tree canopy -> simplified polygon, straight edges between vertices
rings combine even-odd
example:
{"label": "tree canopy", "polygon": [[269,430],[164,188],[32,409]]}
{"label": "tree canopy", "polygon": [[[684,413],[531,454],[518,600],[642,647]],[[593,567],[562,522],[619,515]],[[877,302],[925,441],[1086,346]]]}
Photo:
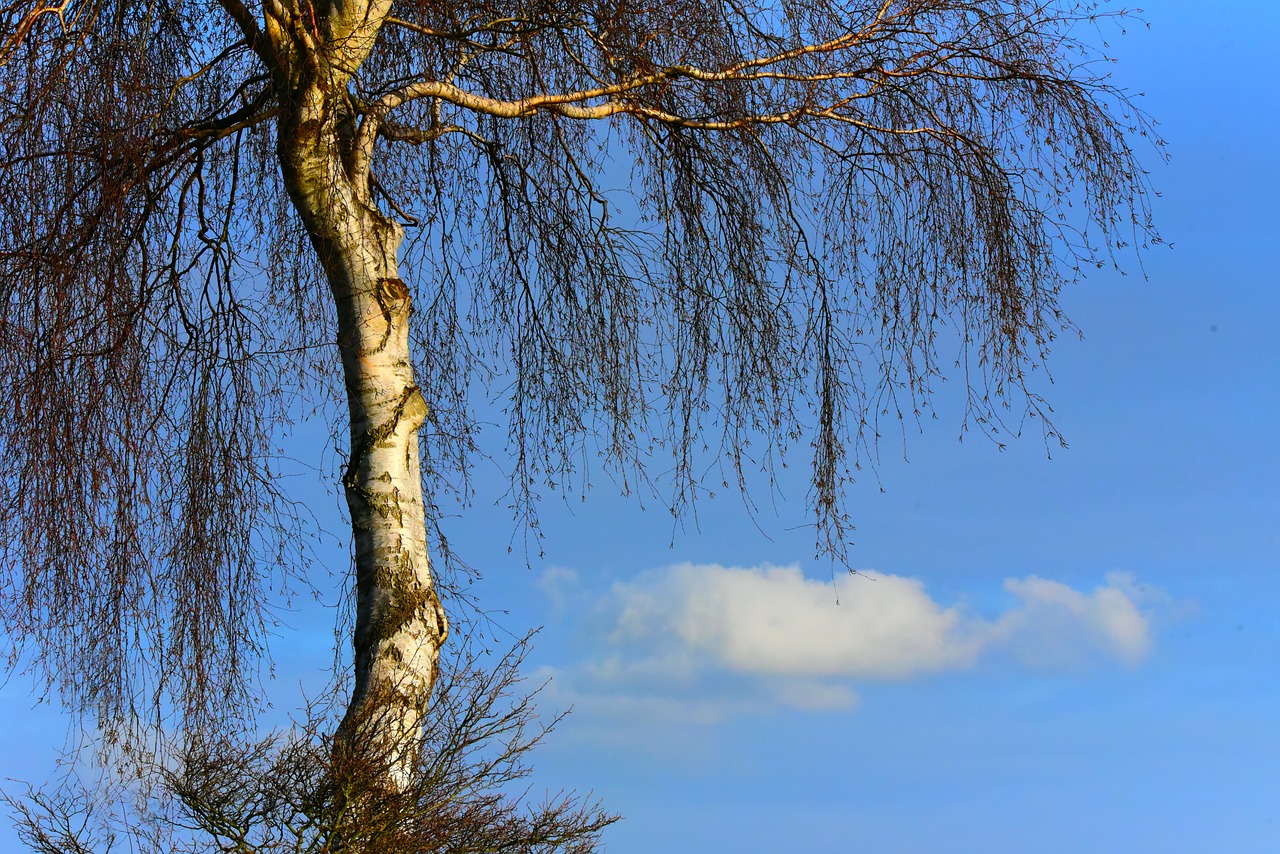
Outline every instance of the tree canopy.
{"label": "tree canopy", "polygon": [[[5,0],[0,17],[0,372],[8,417],[0,420],[0,614],[6,633],[68,703],[120,733],[166,707],[186,726],[212,726],[253,706],[245,683],[266,641],[271,590],[307,581],[306,510],[290,502],[277,481],[280,431],[316,406],[348,399],[353,419],[345,487],[352,503],[359,596],[357,663],[398,607],[434,608],[423,557],[412,596],[362,556],[360,506],[396,516],[361,455],[421,412],[420,502],[438,556],[448,554],[436,507],[449,496],[470,499],[467,470],[480,453],[504,460],[518,520],[534,526],[541,492],[574,491],[592,466],[684,513],[702,489],[747,482],[797,451],[811,458],[810,510],[819,549],[839,556],[849,537],[845,495],[886,424],[926,412],[937,380],[951,375],[967,390],[966,421],[990,430],[1047,414],[1030,377],[1067,321],[1058,307],[1060,289],[1125,248],[1153,240],[1146,179],[1131,147],[1150,124],[1109,76],[1102,35],[1117,17],[1093,4],[1048,0],[812,0],[604,2],[381,0]],[[362,358],[404,334],[411,365],[383,422],[357,406]],[[505,447],[478,447],[477,414],[492,396],[505,408]],[[428,632],[443,644],[444,616]]]}

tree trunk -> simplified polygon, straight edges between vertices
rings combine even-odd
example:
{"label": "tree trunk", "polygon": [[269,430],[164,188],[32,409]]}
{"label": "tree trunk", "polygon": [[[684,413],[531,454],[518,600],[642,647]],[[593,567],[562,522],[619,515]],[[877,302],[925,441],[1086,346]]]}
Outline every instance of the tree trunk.
{"label": "tree trunk", "polygon": [[327,112],[328,121],[282,127],[279,147],[286,184],[323,263],[337,308],[339,343],[350,413],[351,454],[343,481],[353,529],[356,583],[355,684],[341,735],[385,771],[389,784],[401,790],[410,782],[418,755],[422,726],[448,625],[429,571],[418,435],[428,409],[413,376],[409,345],[410,292],[398,274],[397,253],[404,234],[400,226],[373,207],[358,175],[353,182],[344,165],[342,125]]}

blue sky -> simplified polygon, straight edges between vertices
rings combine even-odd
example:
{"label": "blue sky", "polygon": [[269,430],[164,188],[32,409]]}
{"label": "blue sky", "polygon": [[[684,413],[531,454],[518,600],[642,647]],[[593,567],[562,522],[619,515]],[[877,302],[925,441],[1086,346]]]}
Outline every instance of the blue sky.
{"label": "blue sky", "polygon": [[[1057,344],[1048,394],[1070,448],[1049,455],[1034,435],[1001,452],[980,437],[958,442],[955,417],[908,429],[907,461],[887,442],[880,467],[881,492],[870,477],[854,492],[855,563],[869,577],[834,580],[802,528],[804,482],[781,483],[780,516],[757,531],[732,495],[701,504],[697,524],[673,532],[670,517],[595,490],[587,503],[545,512],[546,558],[530,566],[506,551],[510,517],[499,509],[478,508],[452,530],[486,574],[478,594],[514,634],[543,625],[530,675],[551,678],[542,705],[575,712],[536,757],[538,787],[591,789],[626,819],[605,835],[609,854],[667,851],[1067,852],[1080,851],[1280,851],[1280,535],[1280,404],[1279,171],[1276,167],[1280,8],[1261,2],[1238,3],[1227,12],[1189,0],[1163,0],[1113,46],[1117,77],[1159,121],[1173,160],[1166,166],[1150,155],[1159,227],[1172,246],[1146,256],[1147,278],[1100,273],[1064,295],[1064,306],[1086,337]],[[42,778],[67,725],[49,706],[33,708],[26,682],[14,677],[0,692],[0,730],[8,733],[0,777]],[[295,703],[296,684],[330,663],[331,617],[303,612],[277,652],[276,704]],[[0,828],[0,852],[14,843]]]}

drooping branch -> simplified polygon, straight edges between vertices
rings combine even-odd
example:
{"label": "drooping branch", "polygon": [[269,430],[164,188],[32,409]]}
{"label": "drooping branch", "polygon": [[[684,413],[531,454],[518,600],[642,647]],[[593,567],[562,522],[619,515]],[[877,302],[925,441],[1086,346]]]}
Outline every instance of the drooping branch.
{"label": "drooping branch", "polygon": [[[0,423],[3,624],[45,663],[50,687],[115,723],[154,701],[206,722],[245,699],[246,663],[263,644],[270,573],[311,567],[293,548],[296,525],[274,479],[273,435],[318,399],[340,400],[333,298],[317,248],[349,236],[348,253],[387,256],[364,290],[391,285],[412,304],[405,357],[428,408],[421,438],[425,512],[442,555],[449,497],[470,501],[469,465],[494,449],[479,416],[496,396],[505,405],[512,512],[532,528],[542,493],[576,494],[601,464],[625,492],[650,491],[679,515],[712,488],[772,480],[790,452],[812,450],[809,504],[821,549],[838,555],[847,543],[846,488],[894,422],[926,416],[939,378],[958,377],[965,421],[998,439],[1046,411],[1033,383],[1055,334],[1071,328],[1057,306],[1060,288],[1129,245],[1154,240],[1134,139],[1151,130],[1126,93],[1103,75],[1092,35],[1094,9],[1061,0],[803,0],[752,5],[699,0],[398,3],[289,0],[159,0],[146,6],[106,0],[54,6],[0,1],[6,36],[0,56],[0,364],[5,402],[23,417]],[[294,216],[286,171],[306,159],[313,211],[351,214],[346,224]],[[393,275],[394,241],[357,245],[395,232],[395,218],[420,225]],[[72,537],[49,506],[89,521]],[[202,591],[185,613],[179,590]]]}

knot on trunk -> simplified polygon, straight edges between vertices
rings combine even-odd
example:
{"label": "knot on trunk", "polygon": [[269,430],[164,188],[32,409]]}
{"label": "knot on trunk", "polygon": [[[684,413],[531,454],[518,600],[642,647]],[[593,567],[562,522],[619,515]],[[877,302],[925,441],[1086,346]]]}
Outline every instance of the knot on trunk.
{"label": "knot on trunk", "polygon": [[376,294],[379,304],[383,309],[385,313],[398,314],[408,307],[410,299],[410,290],[404,281],[399,278],[379,278],[377,284]]}

